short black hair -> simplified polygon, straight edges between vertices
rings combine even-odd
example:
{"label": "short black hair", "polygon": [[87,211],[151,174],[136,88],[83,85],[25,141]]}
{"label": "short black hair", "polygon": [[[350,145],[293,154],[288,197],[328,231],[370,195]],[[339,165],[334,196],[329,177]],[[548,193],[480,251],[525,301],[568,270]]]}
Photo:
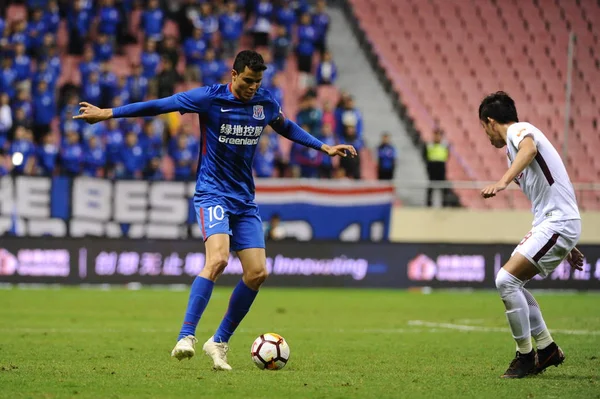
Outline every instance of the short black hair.
{"label": "short black hair", "polygon": [[233,64],[233,69],[239,74],[243,72],[246,66],[250,69],[255,72],[265,71],[267,67],[264,63],[264,59],[258,52],[251,50],[243,50],[237,54]]}
{"label": "short black hair", "polygon": [[498,91],[485,97],[482,101],[479,107],[479,119],[485,123],[488,123],[488,117],[502,124],[513,122],[519,122],[516,108],[514,100],[504,91]]}

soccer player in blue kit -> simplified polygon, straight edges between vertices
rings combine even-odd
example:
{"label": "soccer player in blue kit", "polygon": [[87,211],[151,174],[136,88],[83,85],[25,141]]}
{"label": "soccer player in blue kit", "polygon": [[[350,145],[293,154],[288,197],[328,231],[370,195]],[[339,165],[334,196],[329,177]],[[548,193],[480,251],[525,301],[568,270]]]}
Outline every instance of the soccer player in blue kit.
{"label": "soccer player in blue kit", "polygon": [[279,105],[267,90],[260,88],[263,72],[267,68],[260,54],[249,49],[237,54],[231,73],[232,83],[201,87],[160,99],[130,104],[111,109],[102,109],[85,102],[80,103],[80,114],[73,117],[94,123],[113,118],[151,116],[178,111],[182,113],[197,113],[200,119],[201,133],[196,189],[194,199],[197,216],[205,242],[206,258],[204,268],[193,282],[181,331],[171,355],[179,360],[194,357],[196,340],[195,333],[197,325],[209,301],[215,282],[227,265],[230,250],[237,252],[243,268],[243,278],[233,290],[227,311],[217,331],[203,346],[203,350],[212,359],[216,370],[232,370],[227,360],[228,343],[236,328],[248,312],[262,284],[267,277],[265,244],[262,223],[254,198],[255,188],[252,173],[253,158],[261,133],[268,124],[279,134],[293,141],[333,156],[358,156],[352,145],[329,146],[315,138],[284,116]]}

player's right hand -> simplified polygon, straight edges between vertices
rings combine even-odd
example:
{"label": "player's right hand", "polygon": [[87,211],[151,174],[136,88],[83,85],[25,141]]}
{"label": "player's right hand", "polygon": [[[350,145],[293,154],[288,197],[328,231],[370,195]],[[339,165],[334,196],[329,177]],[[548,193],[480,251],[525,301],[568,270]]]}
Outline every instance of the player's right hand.
{"label": "player's right hand", "polygon": [[331,146],[324,144],[321,149],[330,156],[336,156],[347,157],[348,155],[352,158],[356,157],[358,154],[355,148],[351,145],[344,145],[346,144]]}
{"label": "player's right hand", "polygon": [[90,124],[94,124],[111,118],[112,116],[112,109],[102,109],[86,102],[80,102],[79,115],[73,116],[73,119],[81,119],[85,121]]}
{"label": "player's right hand", "polygon": [[579,270],[583,270],[584,256],[575,246],[567,256],[567,260],[570,266],[574,269]]}

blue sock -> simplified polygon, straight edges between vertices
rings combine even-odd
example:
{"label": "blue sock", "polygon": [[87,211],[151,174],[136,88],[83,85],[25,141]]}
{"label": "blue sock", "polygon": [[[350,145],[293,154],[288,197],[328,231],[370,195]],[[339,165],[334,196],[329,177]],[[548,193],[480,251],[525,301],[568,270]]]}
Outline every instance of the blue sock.
{"label": "blue sock", "polygon": [[234,289],[231,296],[228,309],[226,314],[213,338],[214,342],[228,342],[230,338],[239,324],[248,312],[258,292],[251,289],[241,280]]}
{"label": "blue sock", "polygon": [[179,335],[178,340],[188,335],[195,335],[196,328],[200,318],[208,303],[214,287],[214,282],[203,277],[197,276],[194,281],[191,287],[189,299],[182,327]]}

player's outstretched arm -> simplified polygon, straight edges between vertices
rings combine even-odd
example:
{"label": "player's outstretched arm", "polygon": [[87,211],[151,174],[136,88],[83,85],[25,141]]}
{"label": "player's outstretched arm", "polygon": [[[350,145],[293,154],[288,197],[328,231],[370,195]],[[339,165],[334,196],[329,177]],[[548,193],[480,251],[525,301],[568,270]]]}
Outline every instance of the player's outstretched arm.
{"label": "player's outstretched arm", "polygon": [[160,99],[134,103],[114,108],[107,108],[103,109],[89,103],[85,102],[80,103],[79,115],[73,116],[73,119],[81,119],[90,124],[92,124],[113,118],[133,117],[154,116],[179,110],[179,105],[173,96]]}
{"label": "player's outstretched arm", "polygon": [[516,156],[511,166],[500,180],[496,183],[485,187],[481,192],[482,198],[487,198],[494,197],[497,193],[506,189],[511,182],[534,160],[537,153],[537,147],[532,137],[525,137],[521,142]]}
{"label": "player's outstretched arm", "polygon": [[348,156],[353,157],[357,156],[357,151],[352,145],[340,145],[330,146],[323,143],[292,121],[286,119],[283,115],[279,115],[270,125],[277,133],[290,140],[308,147],[324,152],[330,156],[334,156],[338,155],[344,157]]}

